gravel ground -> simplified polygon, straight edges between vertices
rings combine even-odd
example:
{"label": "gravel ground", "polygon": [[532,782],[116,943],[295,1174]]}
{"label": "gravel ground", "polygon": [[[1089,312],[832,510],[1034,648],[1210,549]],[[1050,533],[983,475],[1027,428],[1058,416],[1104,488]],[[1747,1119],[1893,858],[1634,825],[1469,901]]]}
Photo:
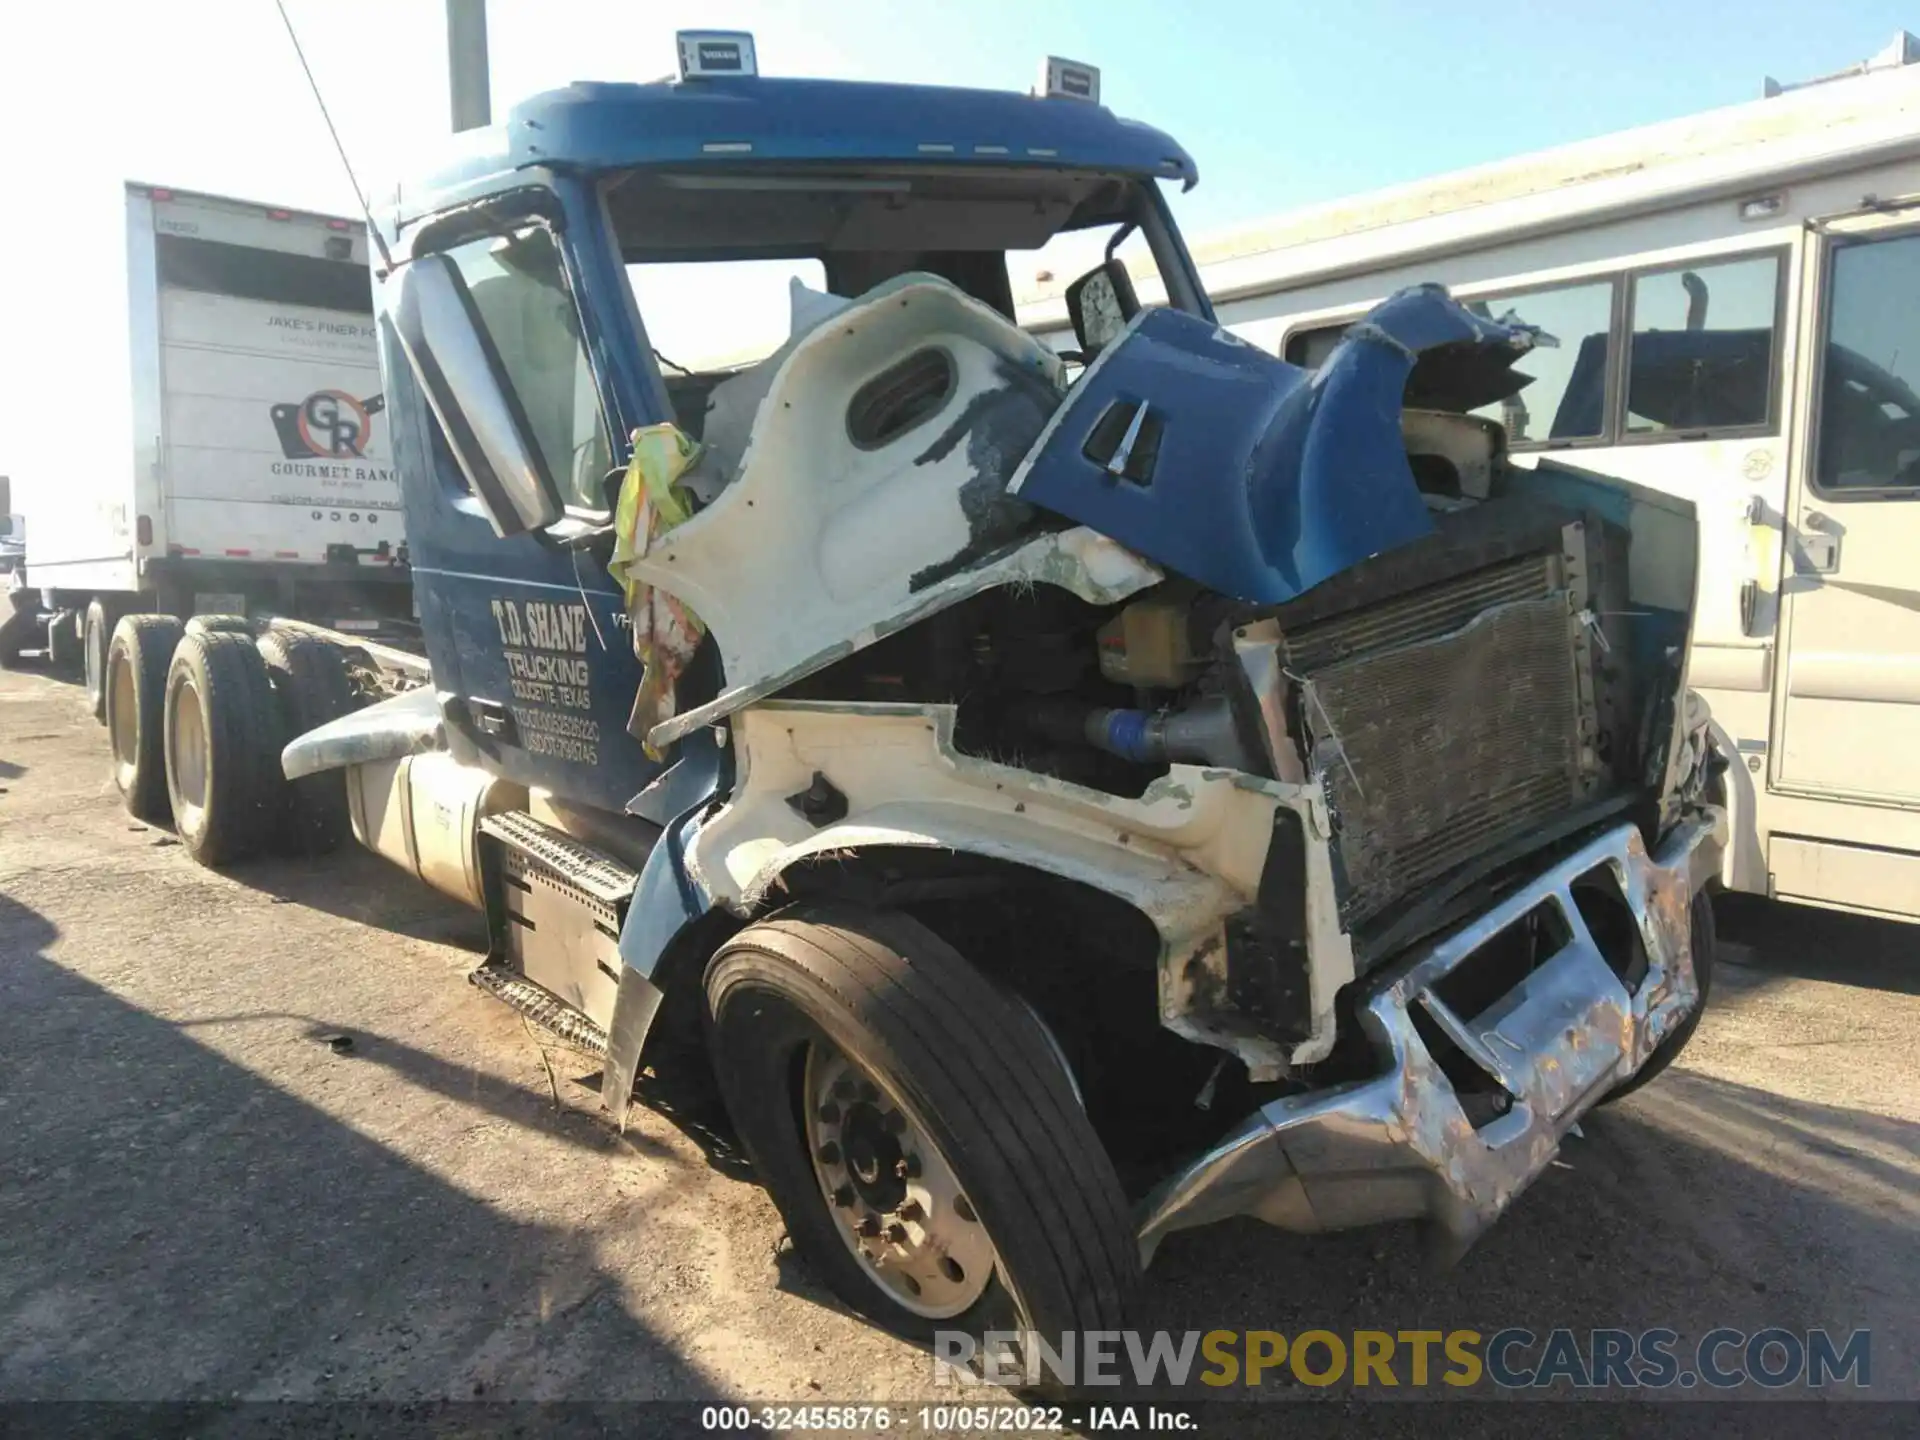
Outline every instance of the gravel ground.
{"label": "gravel ground", "polygon": [[[129,821],[106,779],[106,744],[75,687],[39,673],[0,675],[0,1399],[901,1401],[935,1395],[928,1358],[842,1312],[790,1252],[777,1216],[693,1088],[659,1076],[622,1136],[600,1117],[591,1065],[540,1044],[516,1016],[462,981],[484,939],[475,918],[356,849],[316,862],[261,861],[224,876],[198,868],[167,834]],[[1710,1014],[1680,1065],[1645,1092],[1591,1120],[1555,1166],[1456,1268],[1429,1269],[1415,1231],[1398,1228],[1311,1240],[1241,1222],[1173,1237],[1162,1249],[1137,1314],[1149,1330],[1554,1328],[1871,1328],[1873,1398],[1906,1404],[1844,1407],[1849,1435],[1920,1418],[1920,969],[1909,928],[1750,904],[1726,911],[1728,947]],[[1309,1412],[1380,1429],[1425,1430],[1434,1408],[1372,1404],[1411,1394],[1340,1389],[1331,1405],[1260,1408],[1297,1433]],[[1589,1429],[1589,1407],[1526,1407],[1529,1434]]]}

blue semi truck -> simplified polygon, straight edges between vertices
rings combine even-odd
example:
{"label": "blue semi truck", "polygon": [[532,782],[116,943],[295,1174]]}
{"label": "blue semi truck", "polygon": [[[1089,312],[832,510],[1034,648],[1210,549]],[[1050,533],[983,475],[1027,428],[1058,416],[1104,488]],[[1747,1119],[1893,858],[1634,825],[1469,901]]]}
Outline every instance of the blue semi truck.
{"label": "blue semi truck", "polygon": [[[429,676],[383,670],[324,634],[133,617],[115,630],[106,681],[122,790],[207,864],[355,838],[488,916],[492,946],[474,981],[603,1062],[603,1101],[619,1124],[641,1063],[672,1037],[696,1042],[746,1150],[805,1256],[851,1306],[904,1333],[1113,1329],[1163,1236],[1237,1214],[1305,1232],[1416,1218],[1458,1250],[1541,1173],[1580,1116],[1667,1065],[1696,1025],[1710,979],[1723,767],[1685,673],[1695,519],[1685,503],[1566,466],[1510,467],[1500,426],[1464,413],[1515,391],[1531,333],[1471,315],[1434,287],[1402,292],[1357,326],[1317,371],[1297,369],[1217,328],[1167,199],[1198,172],[1177,141],[1101,106],[1096,71],[1054,60],[1032,94],[759,77],[744,36],[683,36],[680,77],[654,84],[579,84],[528,100],[377,217],[376,308],[385,398]],[[1013,270],[1060,253],[1090,262],[1068,291],[1074,348],[1047,349],[1015,324]],[[1123,242],[1165,303],[1141,305]]]}

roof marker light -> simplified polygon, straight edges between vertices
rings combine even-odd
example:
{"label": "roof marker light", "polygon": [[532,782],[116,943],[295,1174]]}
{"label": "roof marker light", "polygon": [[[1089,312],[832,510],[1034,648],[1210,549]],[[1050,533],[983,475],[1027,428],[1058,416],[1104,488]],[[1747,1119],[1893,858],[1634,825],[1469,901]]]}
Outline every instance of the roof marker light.
{"label": "roof marker light", "polygon": [[757,62],[753,37],[747,32],[715,31],[681,31],[676,34],[680,80],[757,75]]}
{"label": "roof marker light", "polygon": [[1061,98],[1081,100],[1096,104],[1100,102],[1100,73],[1097,67],[1053,56],[1044,59],[1036,93],[1045,98]]}

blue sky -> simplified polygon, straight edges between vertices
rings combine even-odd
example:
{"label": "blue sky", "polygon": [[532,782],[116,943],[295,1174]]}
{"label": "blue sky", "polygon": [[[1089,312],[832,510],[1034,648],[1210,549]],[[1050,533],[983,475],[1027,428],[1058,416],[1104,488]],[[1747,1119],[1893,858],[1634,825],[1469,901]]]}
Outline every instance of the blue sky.
{"label": "blue sky", "polygon": [[[1764,74],[1800,79],[1839,68],[1876,50],[1905,22],[1920,25],[1920,7],[1883,0],[1747,0],[1743,3],[1632,0],[1561,6],[1477,0],[1342,0],[1333,4],[1123,0],[740,0],[722,5],[633,0],[490,0],[496,104],[572,78],[651,78],[670,68],[675,27],[737,25],[757,32],[765,71],[1025,88],[1045,52],[1100,64],[1110,106],[1173,132],[1199,159],[1203,184],[1182,208],[1188,227],[1202,228],[1758,96]],[[21,165],[63,189],[84,179],[137,177],[334,210],[351,206],[270,0],[169,0],[168,4],[66,2],[0,24],[0,120]],[[337,117],[362,168],[389,177],[445,128],[442,0],[288,0]],[[58,146],[23,147],[23,137],[53,134]]]}
{"label": "blue sky", "polygon": [[[496,113],[520,96],[575,79],[650,79],[671,70],[675,28],[734,26],[755,32],[765,72],[1026,88],[1047,52],[1098,63],[1110,107],[1173,132],[1199,160],[1202,184],[1177,207],[1190,234],[1417,177],[1757,97],[1765,74],[1793,80],[1835,70],[1877,51],[1905,22],[1920,25],[1920,0],[1747,0],[1739,4],[1641,0],[1560,6],[1479,0],[1340,0],[1332,4],[1119,0],[735,0],[723,5],[637,0],[489,0]],[[79,314],[88,275],[116,276],[124,251],[120,181],[130,178],[345,214],[355,207],[270,0],[58,0],[0,9],[0,119],[15,209],[0,233],[0,307],[8,333],[42,340],[0,347],[0,473],[6,472],[26,415],[47,413],[36,393],[71,390],[71,370],[93,358],[118,387],[125,354],[92,340],[119,317]],[[375,192],[445,138],[444,0],[287,0],[349,148]],[[43,342],[58,335],[72,341],[70,357]]]}

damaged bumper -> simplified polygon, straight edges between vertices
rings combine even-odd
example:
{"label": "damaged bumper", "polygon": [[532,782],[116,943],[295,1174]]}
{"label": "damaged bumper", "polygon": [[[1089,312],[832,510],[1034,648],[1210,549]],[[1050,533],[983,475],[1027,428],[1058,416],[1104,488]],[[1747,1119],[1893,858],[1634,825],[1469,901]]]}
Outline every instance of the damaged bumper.
{"label": "damaged bumper", "polygon": [[[1148,1197],[1139,1231],[1143,1258],[1149,1261],[1165,1234],[1242,1214],[1306,1234],[1426,1216],[1454,1254],[1468,1246],[1554,1158],[1562,1136],[1606,1094],[1637,1071],[1698,1003],[1691,925],[1692,898],[1718,866],[1725,830],[1724,811],[1711,807],[1694,812],[1650,856],[1636,827],[1625,823],[1592,841],[1453,934],[1376,978],[1358,1005],[1360,1023],[1384,1067],[1374,1079],[1270,1102]],[[1472,964],[1499,935],[1544,911],[1565,943],[1495,997],[1466,1014],[1442,996],[1459,996]],[[1633,920],[1646,967],[1603,947],[1575,900],[1575,885],[1595,872],[1609,872]],[[1442,1064],[1484,1086],[1477,1126]],[[1634,936],[1605,927],[1614,951],[1634,949]],[[1465,988],[1485,996],[1484,975]]]}

